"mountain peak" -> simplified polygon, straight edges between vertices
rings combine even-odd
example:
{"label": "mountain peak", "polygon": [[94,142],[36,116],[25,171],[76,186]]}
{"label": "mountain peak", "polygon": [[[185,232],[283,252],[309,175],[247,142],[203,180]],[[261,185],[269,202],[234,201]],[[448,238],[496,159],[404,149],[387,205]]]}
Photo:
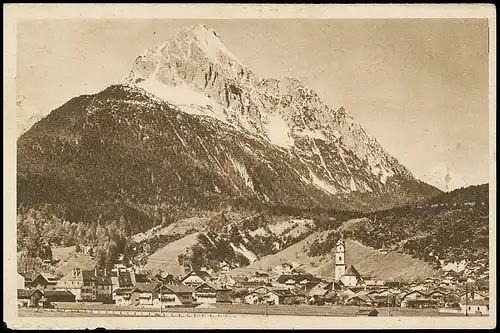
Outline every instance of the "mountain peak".
{"label": "mountain peak", "polygon": [[237,58],[233,55],[221,40],[218,33],[213,29],[209,28],[203,24],[196,24],[180,31],[174,38],[175,41],[183,40],[187,45],[189,47],[196,46],[212,61],[222,60],[222,58],[228,57],[237,62],[239,62]]}

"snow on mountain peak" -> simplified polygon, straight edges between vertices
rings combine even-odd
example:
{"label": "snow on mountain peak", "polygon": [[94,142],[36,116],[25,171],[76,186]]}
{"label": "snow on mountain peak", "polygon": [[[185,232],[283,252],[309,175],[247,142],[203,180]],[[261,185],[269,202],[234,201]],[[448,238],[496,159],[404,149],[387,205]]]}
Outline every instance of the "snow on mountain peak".
{"label": "snow on mountain peak", "polygon": [[[314,91],[308,88],[298,79],[291,77],[281,79],[259,78],[248,68],[240,63],[223,43],[216,32],[204,25],[198,24],[181,30],[170,40],[144,53],[136,59],[127,81],[179,107],[184,112],[199,115],[208,116],[243,130],[272,144],[300,156],[311,156],[321,162],[320,178],[337,186],[339,191],[352,191],[375,188],[373,185],[351,175],[357,170],[352,164],[363,163],[366,171],[378,180],[379,186],[385,186],[388,178],[396,174],[412,177],[411,173],[383,149],[377,141],[366,133],[343,107],[336,110],[325,105]],[[339,167],[338,162],[347,178],[341,181],[334,177],[330,169]],[[316,144],[317,139],[324,143]],[[332,149],[338,151],[334,155]],[[307,179],[309,175],[303,174]]]}
{"label": "snow on mountain peak", "polygon": [[[225,55],[231,58],[235,61],[239,63],[239,61],[227,48],[221,40],[215,30],[207,28],[204,24],[197,24],[199,25],[194,25],[176,35],[179,39],[184,34],[189,35],[188,42],[193,42],[208,56],[210,60],[215,61],[219,61],[220,57]],[[193,40],[189,40],[190,37]]]}

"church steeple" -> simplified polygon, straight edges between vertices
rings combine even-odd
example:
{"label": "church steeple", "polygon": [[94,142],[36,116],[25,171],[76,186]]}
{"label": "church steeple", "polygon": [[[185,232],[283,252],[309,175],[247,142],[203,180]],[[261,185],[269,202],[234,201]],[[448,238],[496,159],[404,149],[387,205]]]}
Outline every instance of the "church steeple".
{"label": "church steeple", "polygon": [[345,243],[342,231],[341,232],[340,237],[336,244],[335,251],[335,280],[338,281],[344,275],[346,270],[345,257]]}

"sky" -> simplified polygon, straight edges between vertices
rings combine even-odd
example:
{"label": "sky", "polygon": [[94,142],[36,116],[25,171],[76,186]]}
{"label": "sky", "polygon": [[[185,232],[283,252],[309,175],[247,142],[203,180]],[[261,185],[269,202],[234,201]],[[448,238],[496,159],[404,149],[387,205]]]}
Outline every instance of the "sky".
{"label": "sky", "polygon": [[335,110],[343,106],[368,133],[376,138],[387,151],[393,155],[415,175],[444,189],[441,182],[447,169],[452,176],[451,187],[484,183],[489,180],[488,95],[488,23],[486,19],[341,19],[181,20],[110,20],[96,19],[62,20],[30,20],[18,24],[17,52],[17,96],[24,96],[28,111],[46,114],[78,95],[95,93],[112,84],[123,82],[137,56],[144,51],[174,36],[179,29],[195,24],[202,23],[216,31],[228,49],[258,76],[280,78],[287,76],[298,78],[308,87],[316,91],[326,104]]}

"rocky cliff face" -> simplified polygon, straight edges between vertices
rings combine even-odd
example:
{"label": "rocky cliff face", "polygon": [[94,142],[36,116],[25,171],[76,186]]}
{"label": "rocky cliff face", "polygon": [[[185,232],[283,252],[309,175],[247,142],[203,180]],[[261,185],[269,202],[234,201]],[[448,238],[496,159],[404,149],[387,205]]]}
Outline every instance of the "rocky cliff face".
{"label": "rocky cliff face", "polygon": [[440,191],[416,179],[357,124],[343,107],[333,111],[322,102],[316,94],[296,80],[288,78],[281,80],[259,78],[228,51],[214,32],[201,25],[183,30],[171,40],[137,57],[125,84],[112,86],[97,94],[75,97],[37,123],[18,140],[18,206],[24,209],[42,207],[71,221],[117,220],[124,216],[136,233],[150,227],[165,215],[201,209],[218,210],[223,204],[250,203],[255,207],[261,205],[306,208],[373,210],[395,206],[437,195]]}
{"label": "rocky cliff face", "polygon": [[316,93],[294,78],[285,78],[281,80],[267,78],[261,79],[239,61],[225,46],[214,31],[203,25],[197,25],[181,31],[171,40],[147,51],[136,59],[127,81],[179,106],[184,112],[209,116],[235,126],[246,133],[263,139],[295,156],[303,162],[305,169],[300,175],[303,182],[313,184],[332,194],[384,190],[388,177],[395,176],[413,178],[410,172],[383,149],[379,143],[364,131],[343,107],[333,110],[322,102]]}

